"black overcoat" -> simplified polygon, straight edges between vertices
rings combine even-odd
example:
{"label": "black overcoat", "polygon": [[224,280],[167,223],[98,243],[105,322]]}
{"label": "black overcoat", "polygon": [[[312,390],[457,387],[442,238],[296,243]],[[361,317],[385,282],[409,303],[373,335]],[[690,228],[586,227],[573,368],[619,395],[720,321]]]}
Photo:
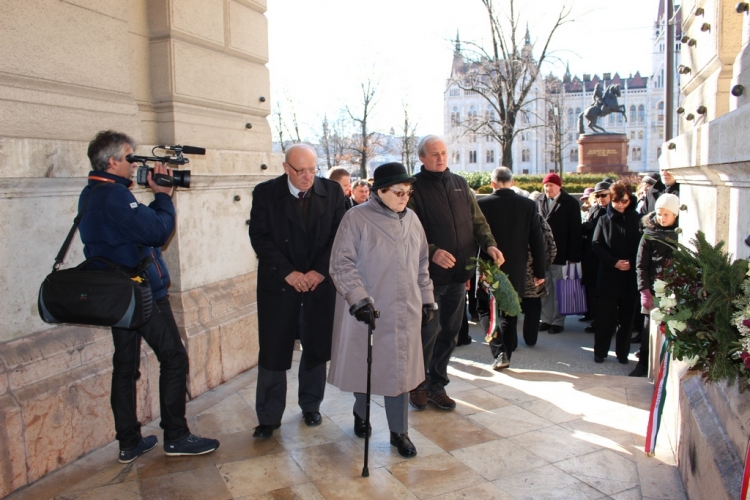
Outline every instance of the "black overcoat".
{"label": "black overcoat", "polygon": [[[512,189],[500,189],[489,195],[478,199],[478,204],[489,225],[498,248],[503,254],[505,261],[501,268],[506,274],[520,297],[524,295],[529,252],[533,256],[534,276],[541,279],[545,277],[545,245],[536,205],[533,201],[517,194]],[[481,258],[491,260],[489,256],[482,251]]]}
{"label": "black overcoat", "polygon": [[[340,185],[327,179],[316,177],[311,191],[307,227],[305,227],[297,199],[290,192],[286,173],[278,178],[258,184],[254,190],[249,226],[250,241],[258,257],[257,280],[258,331],[260,347],[259,365],[270,370],[286,370],[291,367],[294,341],[299,337],[303,346],[303,358],[308,369],[330,360],[333,322],[336,292],[329,275],[329,265],[331,250],[339,224],[345,212],[345,200]],[[284,280],[294,270],[304,273],[315,270],[326,278],[313,292],[300,293]],[[304,318],[300,329],[300,307]]]}
{"label": "black overcoat", "polygon": [[557,248],[557,256],[552,264],[563,265],[568,261],[573,262],[580,262],[581,258],[582,234],[582,225],[580,207],[580,203],[574,198],[563,190],[561,190],[559,197],[551,212],[547,213],[545,206],[547,202],[547,196],[540,196],[537,200],[539,210],[551,228],[554,236]]}
{"label": "black overcoat", "polygon": [[[592,243],[592,249],[599,261],[597,293],[600,297],[626,297],[637,294],[636,277],[636,263],[638,250],[641,237],[640,228],[640,216],[636,209],[636,199],[631,194],[631,202],[622,214],[615,210],[611,202],[607,207],[607,215],[600,218],[595,230]],[[630,264],[630,271],[622,271],[614,267],[618,260],[628,260]]]}

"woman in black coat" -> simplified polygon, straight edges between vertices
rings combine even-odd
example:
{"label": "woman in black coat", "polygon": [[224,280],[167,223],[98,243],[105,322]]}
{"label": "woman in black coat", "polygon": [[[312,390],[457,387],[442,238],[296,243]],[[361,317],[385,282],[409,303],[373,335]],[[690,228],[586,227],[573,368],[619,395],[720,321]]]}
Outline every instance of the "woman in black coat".
{"label": "woman in black coat", "polygon": [[[596,203],[592,205],[589,211],[587,220],[582,225],[582,256],[581,263],[583,276],[582,281],[586,288],[587,300],[587,307],[588,311],[582,320],[595,320],[597,315],[597,295],[596,290],[599,262],[591,247],[594,232],[600,218],[606,215],[608,206],[610,202],[610,196],[609,189],[611,184],[607,182],[599,182],[594,189],[593,195],[596,199]],[[593,332],[592,326],[586,327],[585,331],[589,332]]]}
{"label": "woman in black coat", "polygon": [[639,227],[640,216],[636,210],[636,200],[628,184],[618,181],[610,187],[611,202],[607,208],[607,214],[599,220],[593,236],[592,250],[600,262],[597,283],[599,302],[594,343],[594,361],[601,364],[607,356],[613,333],[616,334],[616,355],[620,363],[627,364],[630,347],[630,335],[634,311],[638,300],[638,294],[636,278],[636,260],[641,235]]}

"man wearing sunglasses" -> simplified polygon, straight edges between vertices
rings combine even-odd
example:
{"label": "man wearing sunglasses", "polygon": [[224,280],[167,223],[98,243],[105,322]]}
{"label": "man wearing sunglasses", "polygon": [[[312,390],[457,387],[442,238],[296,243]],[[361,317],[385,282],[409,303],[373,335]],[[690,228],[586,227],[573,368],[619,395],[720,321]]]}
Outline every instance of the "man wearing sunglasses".
{"label": "man wearing sunglasses", "polygon": [[310,145],[296,144],[286,150],[283,175],[260,184],[254,189],[249,228],[250,241],[258,257],[257,280],[257,295],[259,352],[256,409],[259,424],[252,435],[257,438],[269,438],[280,425],[286,402],[286,371],[291,368],[295,340],[299,339],[303,349],[299,367],[299,382],[298,401],[306,426],[319,426],[322,421],[319,409],[325,390],[326,362],[330,360],[334,309],[336,292],[329,275],[329,264],[332,246],[340,222],[345,212],[345,198],[340,183],[317,176],[317,154]]}
{"label": "man wearing sunglasses", "polygon": [[430,254],[429,273],[434,285],[434,297],[438,307],[437,321],[432,321],[421,329],[426,380],[410,393],[409,402],[415,409],[424,410],[429,402],[442,410],[453,410],[457,404],[447,395],[445,387],[449,383],[447,368],[452,352],[455,347],[463,316],[467,281],[474,278],[475,271],[470,259],[477,256],[479,247],[500,266],[505,260],[497,246],[490,229],[466,181],[447,168],[448,155],[446,143],[438,136],[430,135],[423,138],[418,145],[418,155],[423,164],[419,173],[415,175],[418,181],[413,184],[414,191],[407,206],[415,212],[424,227]]}

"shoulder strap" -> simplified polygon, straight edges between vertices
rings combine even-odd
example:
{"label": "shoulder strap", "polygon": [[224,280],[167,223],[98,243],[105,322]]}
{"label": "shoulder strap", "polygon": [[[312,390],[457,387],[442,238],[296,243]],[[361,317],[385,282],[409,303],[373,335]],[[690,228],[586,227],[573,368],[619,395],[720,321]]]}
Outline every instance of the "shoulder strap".
{"label": "shoulder strap", "polygon": [[[84,213],[86,209],[91,196],[91,193],[90,193],[74,220],[73,224],[66,238],[55,259],[55,263],[53,266],[53,270],[58,270],[62,264],[74,236]],[[106,184],[104,181],[91,188],[92,191]]]}

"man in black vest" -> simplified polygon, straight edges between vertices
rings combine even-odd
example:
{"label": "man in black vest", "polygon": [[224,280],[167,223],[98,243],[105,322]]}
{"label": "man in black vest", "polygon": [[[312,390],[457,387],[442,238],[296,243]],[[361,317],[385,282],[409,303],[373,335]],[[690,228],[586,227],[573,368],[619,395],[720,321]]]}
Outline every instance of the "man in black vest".
{"label": "man in black vest", "polygon": [[465,305],[466,282],[474,278],[475,268],[466,269],[472,263],[470,259],[477,256],[479,246],[500,266],[505,259],[497,247],[489,227],[466,181],[461,177],[450,172],[447,167],[447,146],[439,136],[430,135],[423,138],[418,145],[419,157],[423,164],[413,187],[414,192],[407,206],[416,213],[423,225],[429,246],[430,258],[430,277],[433,281],[435,301],[439,305],[438,315],[439,321],[432,321],[421,330],[426,376],[425,382],[410,392],[410,405],[419,410],[426,408],[428,401],[443,410],[455,409],[455,402],[447,395],[445,387],[448,383],[447,366],[456,343]]}
{"label": "man in black vest", "polygon": [[567,263],[576,263],[581,261],[582,231],[582,224],[580,208],[580,203],[562,189],[562,180],[558,174],[548,173],[543,180],[543,188],[545,195],[538,198],[539,210],[551,228],[557,248],[557,255],[545,276],[548,295],[542,299],[542,310],[540,331],[549,331],[552,335],[564,331],[565,316],[559,314],[556,287],[556,282],[563,278],[563,266]]}
{"label": "man in black vest", "polygon": [[[506,259],[501,268],[507,275],[519,297],[523,297],[525,291],[529,252],[532,256],[535,287],[545,282],[545,244],[536,204],[531,200],[515,193],[511,188],[514,184],[512,171],[506,167],[498,167],[492,172],[491,183],[495,192],[479,200],[478,204],[487,220],[499,248]],[[512,353],[517,348],[517,316],[508,316],[503,312],[502,317],[498,317],[500,335],[489,343],[494,360],[492,368],[497,371],[509,366]],[[480,286],[477,291],[477,309],[483,326],[486,330],[489,324],[490,306],[489,295]],[[482,253],[480,257],[486,259],[486,255]]]}
{"label": "man in black vest", "polygon": [[286,372],[291,366],[295,340],[299,339],[303,348],[299,369],[298,403],[303,413],[303,420],[307,426],[317,426],[322,422],[319,410],[324,394],[326,379],[326,362],[330,360],[335,300],[336,292],[329,275],[330,253],[339,224],[345,212],[343,190],[337,182],[317,177],[317,158],[314,148],[305,144],[295,144],[286,151],[284,166],[285,174],[260,184],[254,189],[249,228],[250,241],[258,257],[257,280],[257,293],[259,352],[256,409],[259,425],[252,436],[259,438],[269,438],[280,425],[286,402]]}

